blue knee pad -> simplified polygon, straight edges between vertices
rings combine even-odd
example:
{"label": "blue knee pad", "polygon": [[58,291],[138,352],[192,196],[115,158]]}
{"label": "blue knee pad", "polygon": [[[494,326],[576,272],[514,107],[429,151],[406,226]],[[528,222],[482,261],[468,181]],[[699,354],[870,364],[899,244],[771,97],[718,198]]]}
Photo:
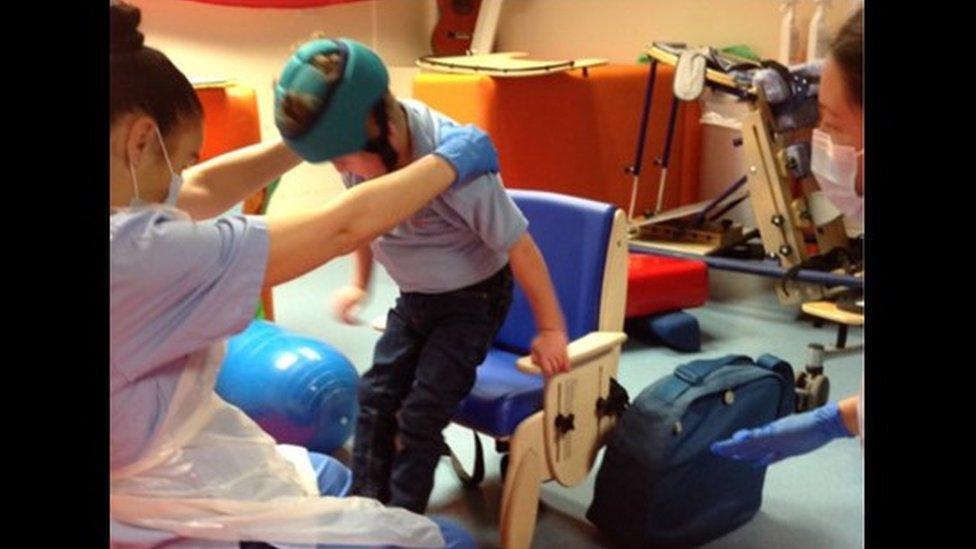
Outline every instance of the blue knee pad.
{"label": "blue knee pad", "polygon": [[350,469],[333,457],[315,452],[309,452],[309,457],[317,478],[318,486],[321,496],[346,497],[352,485],[352,474]]}
{"label": "blue knee pad", "polygon": [[477,549],[477,545],[473,536],[463,528],[459,522],[445,517],[428,517],[439,526],[446,543],[445,547],[448,549]]}

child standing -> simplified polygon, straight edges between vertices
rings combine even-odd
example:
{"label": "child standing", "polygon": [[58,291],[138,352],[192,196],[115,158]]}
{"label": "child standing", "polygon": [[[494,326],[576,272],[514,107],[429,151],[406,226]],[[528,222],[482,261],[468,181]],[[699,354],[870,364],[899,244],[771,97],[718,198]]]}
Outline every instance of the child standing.
{"label": "child standing", "polygon": [[[423,514],[432,488],[435,469],[444,448],[442,432],[474,384],[476,367],[482,363],[506,316],[512,299],[513,281],[517,281],[530,303],[538,332],[532,346],[532,359],[547,375],[568,370],[566,326],[544,260],[528,231],[528,222],[505,191],[498,174],[486,174],[446,190],[412,218],[357,251],[353,281],[333,295],[334,313],[345,322],[356,323],[355,311],[367,295],[374,258],[384,266],[401,291],[388,315],[386,329],[376,345],[372,367],[362,376],[359,392],[360,413],[354,440],[352,492]],[[309,116],[325,122],[333,115],[332,135],[348,144],[318,148],[319,160],[331,160],[348,188],[399,168],[436,149],[441,130],[458,124],[416,100],[397,100],[387,91],[388,75],[377,55],[355,40],[317,40],[303,46],[309,65],[325,73],[324,85],[312,93],[332,98],[304,100],[301,91],[292,89],[282,95],[276,117],[280,128],[302,128]]]}

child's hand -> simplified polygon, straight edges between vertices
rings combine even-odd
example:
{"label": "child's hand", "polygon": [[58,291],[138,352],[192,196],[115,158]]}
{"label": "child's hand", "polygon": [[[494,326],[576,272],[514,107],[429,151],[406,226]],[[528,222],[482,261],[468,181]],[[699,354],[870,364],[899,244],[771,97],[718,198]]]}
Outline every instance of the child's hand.
{"label": "child's hand", "polygon": [[542,369],[546,377],[569,371],[569,359],[567,351],[568,338],[565,332],[561,330],[544,330],[532,341],[531,352],[533,363]]}
{"label": "child's hand", "polygon": [[366,297],[366,293],[362,288],[350,284],[340,288],[333,294],[332,301],[333,314],[338,319],[346,324],[357,325],[362,323],[359,314],[361,309],[360,304]]}

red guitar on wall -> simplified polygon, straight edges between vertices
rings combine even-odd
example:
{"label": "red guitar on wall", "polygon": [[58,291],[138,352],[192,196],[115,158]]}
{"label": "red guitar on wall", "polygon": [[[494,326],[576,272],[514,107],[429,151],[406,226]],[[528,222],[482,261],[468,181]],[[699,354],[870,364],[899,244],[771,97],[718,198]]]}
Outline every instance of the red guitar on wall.
{"label": "red guitar on wall", "polygon": [[470,49],[481,5],[481,0],[437,0],[439,19],[433,31],[431,38],[431,47],[434,55],[464,55]]}

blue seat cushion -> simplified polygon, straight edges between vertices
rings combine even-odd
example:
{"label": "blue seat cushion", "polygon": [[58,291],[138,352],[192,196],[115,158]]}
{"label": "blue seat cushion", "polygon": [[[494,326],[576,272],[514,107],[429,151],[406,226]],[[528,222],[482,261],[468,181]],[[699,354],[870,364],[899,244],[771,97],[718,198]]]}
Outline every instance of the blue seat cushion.
{"label": "blue seat cushion", "polygon": [[476,381],[470,393],[461,403],[454,417],[455,422],[496,438],[510,436],[520,422],[532,414],[542,409],[543,381],[541,376],[522,373],[516,369],[515,362],[520,356],[496,348],[490,350],[484,362],[478,367]]}

